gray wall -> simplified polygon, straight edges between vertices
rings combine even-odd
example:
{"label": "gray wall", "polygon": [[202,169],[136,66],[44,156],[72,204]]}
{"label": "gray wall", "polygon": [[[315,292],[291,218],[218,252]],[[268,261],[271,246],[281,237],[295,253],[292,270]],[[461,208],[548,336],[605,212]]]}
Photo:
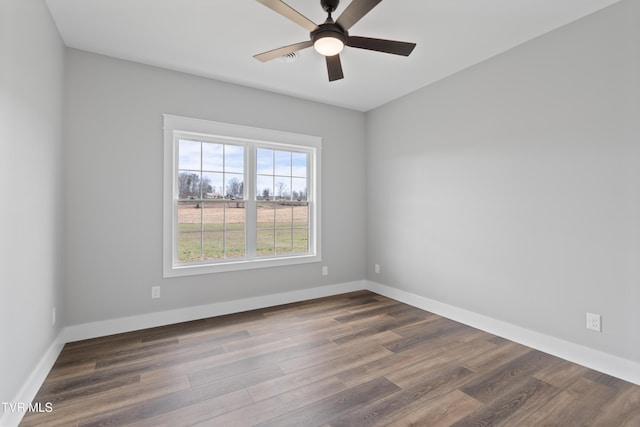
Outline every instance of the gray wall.
{"label": "gray wall", "polygon": [[[364,148],[365,117],[363,113],[333,107],[75,50],[67,50],[66,161],[65,189],[67,195],[65,216],[67,235],[65,251],[67,319],[70,325],[288,291],[364,279],[365,239]],[[323,263],[167,279],[162,278],[162,201],[163,151],[162,112],[171,114],[318,136],[323,138],[322,163],[322,222]],[[151,301],[150,292],[153,285],[162,286],[162,298]],[[329,276],[321,277],[321,265],[329,266]]]}
{"label": "gray wall", "polygon": [[[640,2],[627,0],[527,43],[367,114],[367,276],[370,280],[635,361],[640,361],[640,50]],[[603,333],[586,331],[585,312],[590,311],[603,315]],[[374,263],[380,263],[380,274],[374,274]]]}
{"label": "gray wall", "polygon": [[62,314],[60,256],[62,200],[61,182],[62,166],[62,119],[64,47],[43,0],[6,1],[0,0],[0,182],[2,186],[2,202],[0,212],[0,402],[12,402],[18,392],[58,333],[62,321],[52,326],[52,308],[57,305],[58,313]]}

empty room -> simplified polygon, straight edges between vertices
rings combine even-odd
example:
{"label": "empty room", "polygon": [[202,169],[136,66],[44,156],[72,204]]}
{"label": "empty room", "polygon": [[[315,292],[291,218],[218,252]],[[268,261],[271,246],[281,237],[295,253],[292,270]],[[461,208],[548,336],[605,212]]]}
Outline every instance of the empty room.
{"label": "empty room", "polygon": [[0,178],[4,189],[0,226],[0,426],[410,426],[640,426],[640,0],[90,0],[0,0]]}

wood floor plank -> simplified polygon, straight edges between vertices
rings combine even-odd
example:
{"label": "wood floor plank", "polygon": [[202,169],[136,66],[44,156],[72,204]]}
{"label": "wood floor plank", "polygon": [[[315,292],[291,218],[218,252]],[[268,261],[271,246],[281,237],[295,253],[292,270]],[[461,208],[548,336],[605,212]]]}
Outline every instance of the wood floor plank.
{"label": "wood floor plank", "polygon": [[360,328],[333,339],[335,343],[342,345],[361,338],[365,338],[385,332],[393,331],[403,326],[415,324],[417,321],[423,320],[423,316],[393,317],[389,315],[384,315],[374,321],[370,321],[366,327]]}
{"label": "wood floor plank", "polygon": [[335,395],[348,389],[344,384],[334,377],[327,377],[315,382],[308,383],[281,393],[275,394],[271,397],[213,418],[212,417],[200,423],[200,427],[215,426],[250,426],[271,420],[324,399]]}
{"label": "wood floor plank", "polygon": [[[587,424],[599,410],[605,402],[612,398],[615,392],[609,387],[595,382],[583,377],[581,377],[569,387],[558,393],[537,411],[531,413],[521,421],[521,425],[531,427],[545,425],[570,425],[583,426]],[[612,426],[617,426],[617,422],[610,421]]]}
{"label": "wood floor plank", "polygon": [[495,400],[527,380],[539,369],[554,364],[561,363],[561,360],[542,352],[535,350],[531,350],[523,355],[512,360],[496,369],[489,372],[461,389],[472,397],[485,403]]}
{"label": "wood floor plank", "polygon": [[[423,377],[431,375],[434,370],[455,365],[455,362],[451,362],[448,358],[440,358],[436,357],[431,353],[425,352],[423,348],[418,347],[401,353],[390,353],[386,356],[368,363],[362,363],[342,372],[337,375],[346,385],[353,386],[380,376],[385,376],[396,384],[404,388],[413,385],[416,381],[420,381]],[[402,369],[397,368],[402,365]]]}
{"label": "wood floor plank", "polygon": [[471,413],[478,408],[482,406],[482,403],[472,398],[466,394],[456,389],[439,398],[432,399],[411,412],[402,414],[391,422],[384,424],[388,427],[422,426],[437,427],[446,427],[451,425]]}
{"label": "wood floor plank", "polygon": [[368,291],[357,292],[70,343],[65,346],[33,402],[42,405],[53,404],[53,412],[27,412],[21,426],[135,426],[139,427],[178,426],[353,426],[483,426],[532,427],[549,426],[640,427],[640,387]]}
{"label": "wood floor plank", "polygon": [[206,425],[211,425],[209,420],[219,415],[234,411],[240,408],[250,407],[253,401],[244,388],[242,389],[187,406],[163,413],[131,423],[128,427],[185,427],[192,426],[204,421]]}
{"label": "wood floor plank", "polygon": [[116,410],[125,406],[143,402],[153,398],[189,389],[191,386],[186,376],[165,375],[148,381],[143,381],[126,387],[104,391],[100,393],[88,394],[53,405],[53,411],[49,413],[27,413],[20,426],[40,426],[45,425],[58,426],[67,426],[76,425],[79,420],[96,416]]}
{"label": "wood floor plank", "polygon": [[373,425],[385,422],[385,420],[395,414],[406,410],[411,407],[424,396],[428,396],[441,387],[446,387],[471,374],[471,371],[462,367],[455,367],[417,383],[411,387],[403,389],[398,387],[398,391],[364,406],[359,409],[350,411],[349,413],[340,416],[329,423],[333,426],[338,427]]}
{"label": "wood floor plank", "polygon": [[550,365],[537,371],[534,375],[534,377],[554,386],[558,388],[563,389],[571,385],[578,379],[588,373],[590,370],[586,367],[565,361],[562,361],[561,363]]}
{"label": "wood floor plank", "polygon": [[[473,357],[475,354],[487,352],[487,348],[493,348],[495,345],[484,340],[473,341],[469,342],[448,341],[443,338],[420,346],[418,346],[404,352],[395,354],[399,357],[401,369],[393,369],[387,372],[389,366],[396,366],[395,361],[386,365],[385,369],[385,376],[398,385],[403,388],[412,386],[415,382],[431,375],[435,372],[454,366],[463,365],[467,357]],[[403,357],[409,357],[406,363],[402,363]]]}
{"label": "wood floor plank", "polygon": [[256,401],[260,401],[307,384],[318,382],[328,377],[337,375],[346,369],[349,369],[360,364],[364,364],[372,362],[389,354],[388,350],[378,345],[364,347],[358,351],[350,353],[341,353],[341,357],[331,358],[319,364],[315,364],[307,368],[289,373],[283,377],[257,384],[248,388],[251,395]]}
{"label": "wood floor plank", "polygon": [[335,318],[338,322],[347,323],[368,318],[372,318],[379,314],[386,314],[391,311],[401,309],[403,304],[396,302],[390,300],[389,302],[376,304],[376,307],[372,307],[368,306],[364,309],[356,310],[348,310],[351,312],[348,314],[337,316]]}
{"label": "wood floor plank", "polygon": [[400,389],[396,385],[384,378],[378,378],[378,379],[365,383],[338,393],[314,403],[295,410],[257,425],[263,427],[310,426],[322,425],[330,422],[340,416],[348,412],[358,409],[371,401],[375,401],[385,396],[395,392]]}
{"label": "wood floor plank", "polygon": [[629,383],[619,386],[618,392],[610,399],[600,407],[597,414],[585,424],[595,427],[604,427],[614,419],[616,420],[618,426],[623,427],[635,427],[640,426],[640,388]]}
{"label": "wood floor plank", "polygon": [[531,349],[525,346],[513,342],[509,342],[502,345],[497,345],[492,349],[467,360],[464,365],[473,371],[480,372],[485,371],[483,372],[491,371],[531,351]]}
{"label": "wood floor plank", "polygon": [[108,425],[125,425],[152,417],[168,413],[174,410],[198,404],[210,399],[243,389],[253,384],[282,375],[282,371],[276,366],[271,365],[212,383],[206,383],[200,386],[193,386],[188,389],[146,400],[140,404],[131,405],[121,409],[89,419],[80,421],[79,427],[96,427]]}
{"label": "wood floor plank", "polygon": [[406,336],[391,343],[386,346],[389,350],[396,353],[404,351],[436,339],[442,336],[457,332],[468,331],[468,327],[460,323],[451,321],[444,319],[441,321],[431,323],[428,328],[422,328],[412,335]]}
{"label": "wood floor plank", "polygon": [[244,373],[252,371],[257,366],[266,366],[273,365],[305,352],[319,347],[327,342],[322,341],[305,344],[301,344],[275,349],[267,353],[247,357],[213,367],[193,372],[189,377],[193,385],[198,385],[218,381],[222,379],[234,376],[238,376]]}
{"label": "wood floor plank", "polygon": [[287,374],[315,368],[323,369],[327,369],[331,366],[336,366],[341,370],[345,370],[355,366],[375,360],[391,353],[377,341],[373,340],[363,345],[354,347],[349,347],[333,346],[334,350],[330,354],[324,353],[327,357],[316,357],[316,355],[312,355],[306,358],[294,357],[280,362],[279,365]]}
{"label": "wood floor plank", "polygon": [[517,411],[532,400],[537,399],[549,400],[548,395],[557,392],[554,387],[535,378],[530,377],[524,382],[520,383],[520,385],[511,389],[509,393],[505,393],[499,394],[499,398],[490,401],[469,415],[453,424],[452,427],[494,426],[506,423],[505,425],[517,425],[519,424],[508,420]]}

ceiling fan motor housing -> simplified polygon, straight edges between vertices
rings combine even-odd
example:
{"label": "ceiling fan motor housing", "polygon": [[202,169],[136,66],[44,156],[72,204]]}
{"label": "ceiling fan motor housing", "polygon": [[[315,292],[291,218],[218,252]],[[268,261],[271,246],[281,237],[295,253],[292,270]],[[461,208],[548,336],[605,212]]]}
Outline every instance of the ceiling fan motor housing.
{"label": "ceiling fan motor housing", "polygon": [[321,0],[321,5],[323,9],[325,12],[330,13],[334,12],[337,8],[339,4],[339,0]]}
{"label": "ceiling fan motor housing", "polygon": [[319,25],[317,29],[310,33],[311,40],[315,43],[316,40],[326,37],[332,37],[341,40],[343,44],[346,44],[348,36],[348,32],[339,25],[333,22],[326,22]]}

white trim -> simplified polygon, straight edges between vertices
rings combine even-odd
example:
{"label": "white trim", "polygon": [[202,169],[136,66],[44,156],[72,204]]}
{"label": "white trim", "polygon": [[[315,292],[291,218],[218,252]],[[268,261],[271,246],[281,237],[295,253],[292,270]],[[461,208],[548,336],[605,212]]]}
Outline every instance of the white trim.
{"label": "white trim", "polygon": [[415,294],[367,280],[366,289],[387,297],[439,315],[524,345],[618,378],[640,385],[640,363],[626,359],[554,337],[521,327],[483,315],[450,305]]}
{"label": "white trim", "polygon": [[177,130],[186,133],[205,135],[224,138],[226,139],[231,138],[239,140],[291,145],[303,145],[317,148],[321,147],[321,137],[294,133],[219,122],[208,120],[191,118],[167,114],[163,114],[164,132]]}
{"label": "white trim", "polygon": [[[63,348],[65,343],[63,339],[64,333],[63,329],[57,336],[46,351],[24,384],[15,397],[11,402],[31,403],[41,387]],[[18,411],[13,412],[9,411],[3,413],[0,408],[0,426],[7,427],[18,426],[25,414],[24,412]]]}
{"label": "white trim", "polygon": [[365,280],[324,286],[300,290],[222,302],[133,316],[94,322],[65,327],[64,338],[66,342],[70,342],[166,325],[241,312],[270,307],[296,302],[336,295],[365,289]]}

